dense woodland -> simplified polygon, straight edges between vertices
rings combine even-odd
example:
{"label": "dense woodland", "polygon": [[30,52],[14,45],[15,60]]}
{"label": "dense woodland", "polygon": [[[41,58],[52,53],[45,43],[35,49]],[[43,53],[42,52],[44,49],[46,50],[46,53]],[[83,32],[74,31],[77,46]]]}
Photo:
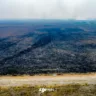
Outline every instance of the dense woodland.
{"label": "dense woodland", "polygon": [[85,20],[87,21],[83,21],[65,20],[67,21],[61,20],[34,20],[30,21],[1,21],[0,24],[0,74],[3,75],[12,74],[10,75],[25,74],[30,74],[30,75],[42,73],[65,73],[76,72],[80,73],[91,72],[96,72],[96,21],[92,21]]}

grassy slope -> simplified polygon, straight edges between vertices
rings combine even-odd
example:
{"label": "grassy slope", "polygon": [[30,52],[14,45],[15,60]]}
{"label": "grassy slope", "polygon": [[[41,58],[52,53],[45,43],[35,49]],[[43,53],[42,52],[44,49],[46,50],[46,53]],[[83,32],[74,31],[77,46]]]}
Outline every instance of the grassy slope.
{"label": "grassy slope", "polygon": [[[53,84],[51,85],[43,83],[42,85],[33,85],[35,86],[28,85],[25,83],[27,85],[17,86],[12,86],[14,87],[10,86],[11,87],[5,86],[1,86],[0,89],[0,96],[96,96],[96,84],[80,83],[75,82],[77,81],[73,81],[77,84],[60,84],[62,85],[56,84],[55,85]],[[38,76],[39,75],[35,76],[25,76],[27,75],[23,76],[1,76],[0,79],[4,78],[3,79],[5,80],[12,79],[20,80],[28,78],[30,79],[31,78],[35,78],[33,79],[37,78],[37,79],[39,78],[40,80],[40,77],[52,78],[59,78],[64,76],[65,78],[70,77],[70,79],[73,77],[85,77],[86,79],[86,76],[94,76],[92,77],[96,76],[96,74],[95,73],[79,74],[75,74],[71,73],[73,74],[63,74],[59,76],[58,75],[54,77],[54,76],[52,77],[52,73],[50,77],[50,74],[46,76],[47,75],[42,74]],[[50,88],[54,89],[54,91],[50,92],[47,91],[43,93],[40,93],[39,90],[41,88],[47,88],[51,89]],[[33,81],[34,83],[37,81]]]}
{"label": "grassy slope", "polygon": [[[35,87],[31,86],[28,86],[26,85],[18,87],[0,87],[0,96],[96,96],[96,85],[81,84],[83,85],[77,84],[72,85],[68,84],[70,85],[55,86],[57,85],[53,86],[33,86]],[[53,88],[54,90],[53,92],[49,92],[47,91],[43,93],[41,93],[37,90],[39,90],[39,88]]]}

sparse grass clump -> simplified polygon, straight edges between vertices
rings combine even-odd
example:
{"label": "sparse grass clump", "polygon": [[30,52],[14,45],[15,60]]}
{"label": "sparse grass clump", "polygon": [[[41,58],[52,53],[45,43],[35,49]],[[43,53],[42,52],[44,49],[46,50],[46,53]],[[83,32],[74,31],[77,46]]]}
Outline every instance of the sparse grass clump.
{"label": "sparse grass clump", "polygon": [[37,96],[38,90],[38,88],[31,86],[24,86],[26,85],[22,86],[11,87],[5,88],[0,88],[0,96]]}
{"label": "sparse grass clump", "polygon": [[[46,85],[42,86],[32,86],[26,85],[22,86],[10,87],[0,87],[0,96],[96,96],[96,85],[92,85],[84,84],[80,85],[82,84],[67,84],[69,85],[64,85],[58,86],[60,85],[45,86]],[[55,89],[52,91],[47,91],[43,92],[43,93],[39,91],[40,88],[44,88]]]}

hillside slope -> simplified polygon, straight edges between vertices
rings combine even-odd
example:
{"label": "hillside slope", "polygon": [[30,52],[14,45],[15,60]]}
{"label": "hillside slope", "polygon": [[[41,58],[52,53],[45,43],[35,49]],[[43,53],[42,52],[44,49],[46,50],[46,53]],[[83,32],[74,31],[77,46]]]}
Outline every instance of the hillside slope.
{"label": "hillside slope", "polygon": [[36,74],[41,73],[64,72],[62,73],[69,72],[96,72],[96,21],[68,21],[48,20],[50,21],[44,20],[39,20],[35,21],[11,21],[1,22],[0,25],[0,74],[6,75],[7,74]]}

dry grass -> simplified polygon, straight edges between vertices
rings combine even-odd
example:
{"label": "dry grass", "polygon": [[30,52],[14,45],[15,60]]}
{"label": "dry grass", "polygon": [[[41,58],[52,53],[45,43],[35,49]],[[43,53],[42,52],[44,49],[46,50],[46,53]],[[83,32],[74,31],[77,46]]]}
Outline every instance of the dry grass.
{"label": "dry grass", "polygon": [[96,76],[96,72],[92,73],[94,72],[90,73],[60,73],[46,74],[36,74],[38,75],[35,74],[31,76],[29,75],[24,74],[26,75],[16,75],[18,76],[7,75],[5,76],[1,75],[0,78],[30,78],[36,76],[34,77],[38,76],[36,77],[43,76],[53,76],[55,74],[58,76],[78,76],[76,77],[81,76]]}
{"label": "dry grass", "polygon": [[[43,74],[32,76],[25,75],[23,76],[1,76],[0,79],[0,83],[2,86],[0,88],[0,96],[96,96],[96,73],[78,74],[73,73],[69,74],[58,74],[55,76],[52,75],[54,74],[46,74],[48,75]],[[54,89],[54,91],[46,91],[43,93],[39,92],[40,87],[41,88],[45,88]],[[89,82],[89,83],[86,83],[82,80],[88,80]],[[93,82],[94,80],[94,84],[91,84],[90,82]],[[62,84],[60,84],[60,82],[65,82]],[[69,82],[73,81],[72,82],[72,83]],[[9,86],[6,85],[8,84]],[[80,83],[77,83],[78,82]],[[4,84],[1,84],[2,83]],[[26,84],[28,85],[25,85]]]}
{"label": "dry grass", "polygon": [[96,84],[96,73],[79,74],[75,74],[71,73],[72,74],[62,74],[52,75],[54,74],[46,75],[38,75],[30,76],[26,75],[20,76],[0,76],[0,86],[21,86],[25,84],[33,86],[38,85],[55,85],[53,84],[62,85],[67,84],[78,83],[80,84],[85,83],[92,84]]}
{"label": "dry grass", "polygon": [[[67,85],[58,86],[56,85],[52,86],[54,85],[50,86],[31,86],[25,85],[17,87],[0,87],[0,96],[96,96],[96,85],[92,85],[84,84],[80,85],[82,84],[69,84]],[[49,91],[43,92],[45,93],[40,93],[39,90],[39,88],[51,88],[55,90],[50,92]]]}

